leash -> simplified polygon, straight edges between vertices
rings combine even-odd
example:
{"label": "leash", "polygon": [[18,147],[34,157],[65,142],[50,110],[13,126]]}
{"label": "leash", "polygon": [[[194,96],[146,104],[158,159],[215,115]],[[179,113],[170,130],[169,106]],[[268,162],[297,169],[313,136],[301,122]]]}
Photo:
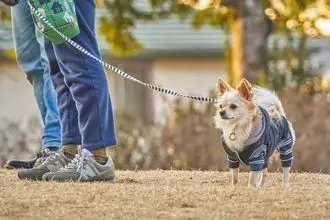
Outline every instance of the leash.
{"label": "leash", "polygon": [[27,1],[32,12],[35,15],[43,22],[52,29],[58,34],[68,43],[76,49],[93,59],[97,61],[107,68],[119,75],[127,79],[135,82],[143,86],[159,92],[174,96],[181,97],[182,97],[207,103],[216,103],[217,99],[213,98],[196,96],[188,95],[183,94],[173,90],[166,88],[164,88],[154,85],[141,81],[125,72],[117,68],[98,58],[92,54],[80,45],[59,31],[37,10],[33,7],[29,0],[27,0]]}

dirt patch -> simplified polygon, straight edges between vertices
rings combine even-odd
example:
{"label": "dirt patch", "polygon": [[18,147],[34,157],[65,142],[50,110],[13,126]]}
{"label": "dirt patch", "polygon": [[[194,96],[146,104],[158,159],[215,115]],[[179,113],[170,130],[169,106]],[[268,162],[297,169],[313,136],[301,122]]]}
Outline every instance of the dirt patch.
{"label": "dirt patch", "polygon": [[22,181],[18,180],[16,171],[0,170],[0,219],[300,219],[330,219],[330,175],[297,173],[291,175],[291,187],[285,190],[280,187],[281,181],[281,173],[269,174],[265,188],[258,190],[252,190],[246,187],[248,177],[246,173],[241,173],[238,187],[230,187],[230,173],[218,172],[186,171],[117,171],[117,184],[101,183],[63,183]]}

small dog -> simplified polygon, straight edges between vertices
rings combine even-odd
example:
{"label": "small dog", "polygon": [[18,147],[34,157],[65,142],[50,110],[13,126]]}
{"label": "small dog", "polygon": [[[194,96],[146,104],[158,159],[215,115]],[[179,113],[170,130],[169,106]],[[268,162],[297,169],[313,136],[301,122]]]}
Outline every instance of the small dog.
{"label": "small dog", "polygon": [[232,184],[235,185],[238,181],[238,172],[239,164],[250,167],[249,187],[263,187],[267,171],[268,160],[277,148],[279,152],[283,170],[283,187],[289,187],[289,172],[292,164],[293,156],[292,148],[295,142],[295,134],[291,124],[286,118],[284,110],[280,101],[274,92],[258,87],[254,87],[245,79],[241,80],[240,84],[235,89],[231,87],[219,78],[217,87],[218,93],[217,112],[215,119],[216,128],[222,129],[222,140],[224,149],[228,156],[228,165],[232,174]]}

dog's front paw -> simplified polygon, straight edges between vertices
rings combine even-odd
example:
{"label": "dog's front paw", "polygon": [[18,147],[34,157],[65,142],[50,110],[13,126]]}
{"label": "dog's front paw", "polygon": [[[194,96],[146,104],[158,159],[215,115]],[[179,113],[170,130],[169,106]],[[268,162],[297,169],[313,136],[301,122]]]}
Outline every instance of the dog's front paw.
{"label": "dog's front paw", "polygon": [[289,183],[282,183],[282,187],[285,188],[289,188]]}

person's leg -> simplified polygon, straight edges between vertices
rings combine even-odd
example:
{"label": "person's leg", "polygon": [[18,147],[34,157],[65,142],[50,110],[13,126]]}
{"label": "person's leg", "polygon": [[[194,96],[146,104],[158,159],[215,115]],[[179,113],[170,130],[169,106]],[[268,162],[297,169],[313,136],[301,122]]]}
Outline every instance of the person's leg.
{"label": "person's leg", "polygon": [[[74,100],[78,114],[79,127],[82,138],[82,147],[90,151],[116,145],[116,140],[112,108],[105,70],[101,64],[84,54],[80,52],[65,42],[64,44],[54,45],[55,52],[61,72],[63,73],[66,85],[69,89]],[[80,32],[73,40],[88,50],[93,54],[98,57],[100,56],[95,34],[95,4],[93,0],[85,1],[75,0],[76,9]],[[63,126],[71,120],[68,114],[68,108],[59,108],[60,113]],[[65,144],[64,136],[63,140]]]}
{"label": "person's leg", "polygon": [[46,147],[53,146],[55,141],[57,146],[61,146],[61,130],[59,114],[57,106],[57,101],[56,94],[50,75],[50,66],[49,61],[46,55],[44,41],[44,36],[40,32],[36,30],[37,39],[40,45],[41,50],[40,55],[41,53],[41,62],[44,67],[44,72],[42,81],[44,86],[43,89],[43,95],[44,103],[46,108],[46,112],[44,117],[45,125],[43,141],[43,146]]}
{"label": "person's leg", "polygon": [[[49,41],[45,39],[45,52],[50,62],[49,67],[54,85],[59,98],[59,109],[66,108],[69,110],[65,113],[72,115],[72,120],[62,126],[62,131],[67,135],[63,136],[68,140],[70,140],[70,145],[66,144],[63,146],[64,152],[62,150],[58,151],[46,151],[47,156],[43,163],[31,169],[22,170],[18,172],[18,176],[20,179],[24,179],[41,180],[46,173],[55,172],[69,164],[77,152],[77,145],[80,144],[80,135],[78,127],[77,116],[77,111],[72,106],[73,101],[71,96],[65,84],[63,76],[59,69],[52,45]],[[68,154],[65,150],[67,148],[74,150]]]}
{"label": "person's leg", "polygon": [[45,55],[43,44],[43,37],[35,28],[29,7],[26,1],[21,1],[18,5],[12,8],[13,30],[14,40],[18,63],[29,78],[33,86],[35,96],[44,126],[43,143],[43,147],[46,148],[50,147],[57,148],[61,146],[61,139],[59,118],[56,103],[56,98],[54,88],[49,79],[50,76],[48,59]]}
{"label": "person's leg", "polygon": [[[33,87],[34,94],[44,126],[43,138],[43,148],[48,148],[54,150],[58,149],[61,143],[60,130],[60,126],[54,89],[49,79],[49,70],[48,61],[45,55],[43,47],[43,36],[37,32],[28,6],[26,1],[21,1],[18,5],[12,8],[12,12],[13,34],[18,63],[27,76]],[[5,166],[8,168],[32,168],[33,166],[39,164],[35,162],[44,154],[38,154],[35,158],[26,161],[18,160],[9,160]]]}
{"label": "person's leg", "polygon": [[78,124],[78,113],[75,102],[72,96],[62,73],[58,64],[57,60],[52,43],[47,39],[45,39],[45,51],[50,63],[49,68],[50,66],[51,78],[52,82],[55,88],[58,102],[57,103],[60,116],[61,125],[62,143],[64,147],[64,153],[72,159],[77,152],[77,145],[81,145],[81,136]]}
{"label": "person's leg", "polygon": [[[115,178],[114,165],[111,157],[107,157],[105,148],[109,146],[114,146],[117,142],[115,132],[112,107],[108,88],[107,79],[103,66],[98,62],[78,51],[67,43],[54,46],[55,54],[61,71],[64,77],[65,85],[69,90],[75,103],[78,114],[79,127],[82,139],[82,148],[79,154],[79,158],[74,159],[68,166],[59,170],[58,172],[48,173],[43,176],[44,180],[73,181],[92,181],[96,180],[107,181],[113,181]],[[93,0],[85,1],[75,0],[78,21],[80,29],[80,34],[76,37],[73,40],[88,50],[96,56],[100,57],[95,35],[95,4]],[[63,126],[71,121],[68,112],[71,109],[65,108],[60,108],[61,101],[59,101],[59,110]],[[58,93],[58,101],[65,96],[61,93],[56,89]],[[66,136],[63,132],[62,136]],[[56,83],[54,82],[56,88]]]}
{"label": "person's leg", "polygon": [[78,112],[76,108],[75,102],[67,85],[67,83],[60,69],[54,50],[52,43],[49,40],[45,39],[45,50],[50,63],[51,78],[56,91],[57,98],[57,102],[61,123],[62,144],[81,144],[81,135],[79,130],[78,121]]}

